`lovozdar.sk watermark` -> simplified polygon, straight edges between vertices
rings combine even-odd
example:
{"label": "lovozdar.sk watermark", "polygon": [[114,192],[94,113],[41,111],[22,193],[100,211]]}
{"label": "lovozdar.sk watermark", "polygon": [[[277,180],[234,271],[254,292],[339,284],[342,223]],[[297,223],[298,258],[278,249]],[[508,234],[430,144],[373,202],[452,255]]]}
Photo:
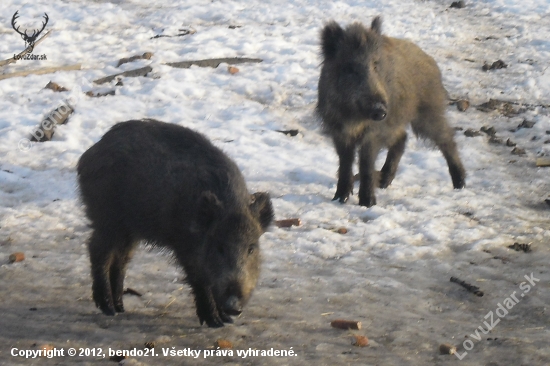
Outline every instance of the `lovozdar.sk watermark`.
{"label": "lovozdar.sk watermark", "polygon": [[[462,344],[465,350],[462,354],[457,351],[454,352],[455,356],[461,360],[473,349],[475,345],[473,340],[480,341],[482,336],[479,331],[480,331],[484,334],[488,334],[497,324],[499,324],[501,319],[505,317],[514,306],[518,304],[521,300],[536,284],[540,279],[534,277],[533,273],[524,276],[526,281],[520,283],[519,287],[522,291],[516,296],[517,291],[515,291],[508,297],[501,302],[497,303],[497,307],[495,311],[489,311],[484,317],[485,321],[469,336],[472,339],[466,339]],[[498,317],[495,319],[494,313]],[[483,325],[487,328],[486,330]]]}

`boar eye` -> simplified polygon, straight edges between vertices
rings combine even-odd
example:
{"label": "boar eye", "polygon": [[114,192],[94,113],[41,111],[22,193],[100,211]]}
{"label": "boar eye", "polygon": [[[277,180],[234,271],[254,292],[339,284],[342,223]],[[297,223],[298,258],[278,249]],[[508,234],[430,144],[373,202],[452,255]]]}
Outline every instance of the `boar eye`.
{"label": "boar eye", "polygon": [[249,255],[253,254],[256,249],[256,244],[251,244],[248,249],[248,255]]}

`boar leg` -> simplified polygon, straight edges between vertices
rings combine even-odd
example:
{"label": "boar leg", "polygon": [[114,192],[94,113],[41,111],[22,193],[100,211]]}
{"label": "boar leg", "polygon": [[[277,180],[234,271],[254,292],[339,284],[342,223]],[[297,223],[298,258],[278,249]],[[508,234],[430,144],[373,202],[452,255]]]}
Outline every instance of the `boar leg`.
{"label": "boar leg", "polygon": [[459,157],[455,142],[452,139],[442,144],[438,144],[439,149],[441,150],[447,162],[450,174],[452,179],[454,189],[460,189],[465,187],[465,170],[463,166]]}
{"label": "boar leg", "polygon": [[355,156],[355,144],[351,142],[335,138],[334,141],[334,145],[339,158],[338,180],[336,193],[332,200],[339,200],[340,203],[344,203],[348,201],[349,196],[353,189],[353,180],[352,167]]}
{"label": "boar leg", "polygon": [[110,277],[110,282],[112,293],[114,308],[116,312],[124,312],[123,299],[124,278],[125,276],[127,265],[131,258],[133,253],[133,246],[131,241],[129,239],[124,247],[120,249],[114,254],[109,273]]}
{"label": "boar leg", "polygon": [[433,141],[445,157],[453,183],[454,189],[460,189],[465,187],[465,179],[466,173],[459,156],[456,144],[453,137],[454,131],[447,123],[445,118],[442,113],[435,112],[431,114],[429,110],[425,110],[418,120],[412,123],[413,131],[416,133]]}
{"label": "boar leg", "polygon": [[224,326],[223,321],[220,317],[217,308],[212,292],[209,288],[205,288],[204,285],[200,285],[192,283],[191,284],[195,297],[196,309],[201,325],[205,322],[210,327],[216,328]]}
{"label": "boar leg", "polygon": [[390,185],[394,178],[397,170],[398,165],[403,154],[404,153],[407,135],[404,131],[398,138],[393,145],[389,146],[387,157],[384,165],[381,171],[381,174],[379,186],[381,188],[386,188]]}
{"label": "boar leg", "polygon": [[359,203],[362,206],[370,207],[376,204],[375,192],[374,192],[377,181],[375,171],[375,161],[380,149],[377,145],[368,141],[361,146],[360,155],[360,162],[359,166],[360,174]]}
{"label": "boar leg", "polygon": [[116,314],[113,302],[111,283],[109,277],[109,270],[113,261],[114,257],[115,244],[111,235],[102,231],[95,229],[91,237],[89,244],[89,250],[93,282],[92,288],[94,301],[97,307],[106,315],[112,316]]}
{"label": "boar leg", "polygon": [[226,314],[224,310],[220,308],[216,308],[218,309],[219,316],[221,320],[225,323],[233,323],[233,319],[227,314]]}

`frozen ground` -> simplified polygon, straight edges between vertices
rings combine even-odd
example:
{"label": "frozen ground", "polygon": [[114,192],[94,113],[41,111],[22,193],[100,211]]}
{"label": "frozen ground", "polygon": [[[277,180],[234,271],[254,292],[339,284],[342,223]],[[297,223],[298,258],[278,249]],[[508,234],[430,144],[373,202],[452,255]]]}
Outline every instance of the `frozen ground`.
{"label": "frozen ground", "polygon": [[[7,365],[107,364],[109,360],[96,357],[63,357],[36,361],[11,356],[11,349],[37,349],[37,345],[50,344],[58,348],[131,349],[155,340],[157,354],[163,349],[211,350],[218,337],[232,341],[236,349],[291,349],[296,357],[212,357],[193,360],[183,357],[132,357],[125,364],[144,365],[217,364],[268,365],[272,364],[465,365],[550,365],[549,207],[543,203],[550,193],[549,168],[536,168],[535,158],[550,154],[550,112],[536,105],[550,104],[550,4],[545,0],[518,1],[504,0],[467,1],[466,9],[447,9],[452,1],[223,1],[69,0],[64,2],[3,0],[0,15],[0,59],[5,59],[22,50],[24,43],[9,25],[14,11],[19,10],[21,24],[30,24],[47,11],[53,32],[34,52],[47,55],[48,61],[22,61],[4,68],[1,72],[82,63],[84,70],[0,80],[0,364]],[[288,229],[274,228],[261,239],[264,262],[261,280],[243,315],[233,325],[218,329],[200,327],[182,274],[166,254],[141,249],[131,263],[125,284],[143,293],[143,297],[125,296],[127,312],[112,319],[101,315],[92,303],[86,240],[90,233],[77,197],[75,166],[79,157],[116,122],[145,117],[181,124],[205,133],[240,165],[251,191],[270,191],[278,218],[300,217],[304,225]],[[337,159],[330,141],[322,135],[313,114],[319,71],[318,30],[331,18],[346,25],[354,21],[367,22],[382,13],[384,33],[413,40],[438,60],[450,96],[468,98],[474,106],[495,98],[534,106],[513,117],[470,109],[461,114],[453,105],[447,109],[451,125],[465,129],[494,126],[500,139],[511,139],[527,151],[525,156],[511,155],[512,147],[489,144],[485,135],[468,139],[460,130],[455,136],[468,174],[466,190],[454,191],[442,154],[411,137],[392,187],[377,191],[378,205],[369,209],[358,206],[356,195],[345,205],[331,202],[336,182]],[[67,125],[58,128],[53,140],[21,150],[18,144],[53,109],[70,97],[76,110]],[[230,75],[226,67],[178,69],[164,65],[168,62],[233,56],[260,57],[263,63],[237,65],[241,72]],[[82,92],[115,89],[114,83],[98,87],[91,80],[150,64],[154,71],[146,77],[125,78],[113,97],[89,98]],[[496,310],[515,291],[519,301],[489,334],[483,334],[485,315]],[[330,328],[329,321],[338,318],[362,321],[363,330],[345,331]],[[478,297],[448,280],[452,275],[480,287],[486,295]],[[153,51],[154,58],[116,67],[117,59]],[[456,344],[463,359],[439,354],[440,343]],[[369,336],[370,345],[362,349],[351,345],[352,333]],[[509,65],[506,69],[482,72],[481,65],[501,59]],[[515,242],[533,244],[529,254],[506,248]],[[8,265],[8,255],[19,250],[27,255],[25,261]],[[51,80],[71,90],[60,94],[43,88]],[[526,293],[519,286],[531,274],[540,281]],[[197,31],[190,36],[150,39],[156,35],[176,35],[182,29]],[[536,122],[533,128],[509,132],[525,119]],[[273,131],[297,128],[300,132],[295,138]],[[332,231],[340,227],[349,229],[344,235]]]}

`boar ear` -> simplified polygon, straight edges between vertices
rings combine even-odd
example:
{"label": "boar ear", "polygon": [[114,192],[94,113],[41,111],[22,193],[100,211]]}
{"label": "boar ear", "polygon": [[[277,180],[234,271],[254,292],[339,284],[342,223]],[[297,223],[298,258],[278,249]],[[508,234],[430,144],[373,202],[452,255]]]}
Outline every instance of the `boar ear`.
{"label": "boar ear", "polygon": [[343,29],[334,21],[330,21],[324,28],[321,35],[322,53],[325,58],[331,58],[335,56],[338,48],[338,43],[344,34]]}
{"label": "boar ear", "polygon": [[378,34],[382,34],[381,33],[382,20],[380,16],[378,16],[374,18],[371,24],[371,30]]}
{"label": "boar ear", "polygon": [[250,211],[258,220],[264,232],[266,231],[268,227],[271,223],[274,217],[273,209],[269,194],[265,192],[257,192],[251,195]]}
{"label": "boar ear", "polygon": [[214,221],[218,219],[223,208],[223,204],[219,201],[217,197],[213,192],[209,191],[203,191],[200,196],[197,203],[197,209],[196,220],[192,226],[192,231],[206,231]]}

